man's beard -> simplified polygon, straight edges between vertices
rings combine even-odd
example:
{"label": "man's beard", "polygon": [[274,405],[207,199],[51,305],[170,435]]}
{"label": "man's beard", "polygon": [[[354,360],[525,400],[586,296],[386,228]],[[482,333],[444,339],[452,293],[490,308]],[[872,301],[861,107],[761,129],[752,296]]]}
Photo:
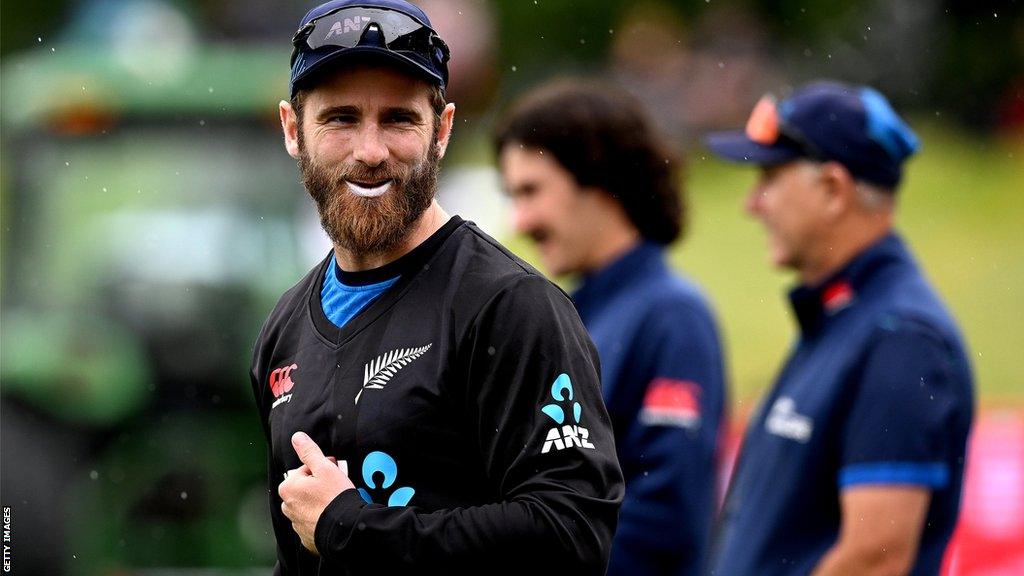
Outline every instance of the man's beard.
{"label": "man's beard", "polygon": [[[404,170],[387,163],[371,169],[358,164],[350,166],[322,164],[310,157],[304,143],[300,141],[298,162],[303,184],[317,205],[323,228],[334,244],[358,255],[371,255],[385,253],[396,247],[409,231],[410,225],[416,221],[430,205],[436,191],[439,162],[436,141],[432,142],[424,160],[411,168]],[[357,196],[349,190],[346,180],[368,183],[391,180],[391,187],[383,196],[369,198]]]}

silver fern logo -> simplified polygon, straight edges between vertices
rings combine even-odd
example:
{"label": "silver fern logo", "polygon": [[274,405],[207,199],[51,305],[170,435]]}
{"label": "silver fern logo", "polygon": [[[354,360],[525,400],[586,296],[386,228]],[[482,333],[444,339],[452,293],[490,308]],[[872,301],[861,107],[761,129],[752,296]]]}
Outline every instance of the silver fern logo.
{"label": "silver fern logo", "polygon": [[398,371],[427,352],[432,346],[432,342],[424,346],[416,348],[406,348],[394,350],[378,357],[364,366],[364,384],[354,399],[357,405],[362,394],[366,389],[382,389]]}

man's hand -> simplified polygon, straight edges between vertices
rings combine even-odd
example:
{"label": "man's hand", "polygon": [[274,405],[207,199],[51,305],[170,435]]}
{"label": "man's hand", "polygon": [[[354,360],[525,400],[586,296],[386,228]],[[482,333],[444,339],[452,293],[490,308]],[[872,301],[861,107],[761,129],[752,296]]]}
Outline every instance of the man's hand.
{"label": "man's hand", "polygon": [[317,522],[320,516],[329,503],[340,493],[355,487],[347,476],[330,458],[325,457],[318,445],[305,432],[296,432],[292,437],[292,445],[304,465],[287,473],[285,479],[279,486],[278,491],[282,501],[282,511],[291,522],[294,530],[305,547],[315,554],[319,554],[315,546],[314,535]]}

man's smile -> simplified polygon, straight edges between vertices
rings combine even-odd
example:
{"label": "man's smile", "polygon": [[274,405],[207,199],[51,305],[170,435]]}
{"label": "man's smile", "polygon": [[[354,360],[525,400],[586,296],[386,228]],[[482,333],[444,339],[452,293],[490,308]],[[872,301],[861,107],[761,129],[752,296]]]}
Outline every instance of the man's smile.
{"label": "man's smile", "polygon": [[374,182],[361,182],[350,180],[345,181],[350,190],[358,196],[371,198],[380,196],[386,193],[391,188],[392,180],[386,180]]}

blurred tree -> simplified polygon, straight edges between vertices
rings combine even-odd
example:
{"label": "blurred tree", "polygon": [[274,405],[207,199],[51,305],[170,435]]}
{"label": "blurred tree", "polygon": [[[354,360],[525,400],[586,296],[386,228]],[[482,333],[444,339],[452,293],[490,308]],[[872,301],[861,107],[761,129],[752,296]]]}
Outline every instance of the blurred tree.
{"label": "blurred tree", "polygon": [[[951,24],[947,43],[938,47],[937,65],[939,69],[933,85],[928,87],[928,97],[941,108],[955,112],[960,119],[973,126],[992,127],[999,119],[998,114],[1002,100],[1008,97],[1016,99],[1018,107],[1024,104],[1024,94],[1019,89],[1024,73],[1024,2],[1013,0],[946,0],[944,14]],[[1011,95],[1015,82],[1018,90]]]}
{"label": "blurred tree", "polygon": [[66,23],[70,6],[75,3],[70,0],[55,0],[51,2],[38,3],[20,2],[0,2],[0,56],[5,56],[10,52],[23,50],[38,42],[38,38],[56,36]]}

